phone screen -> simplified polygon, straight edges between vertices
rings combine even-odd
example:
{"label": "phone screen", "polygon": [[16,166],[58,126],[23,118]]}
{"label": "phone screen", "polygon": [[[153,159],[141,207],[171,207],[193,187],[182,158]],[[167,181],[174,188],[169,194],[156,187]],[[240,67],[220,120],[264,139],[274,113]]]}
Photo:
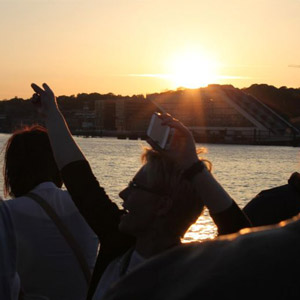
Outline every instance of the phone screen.
{"label": "phone screen", "polygon": [[153,114],[147,131],[147,135],[156,143],[163,149],[165,149],[166,145],[167,145],[168,139],[170,132],[170,128],[169,126],[161,125],[162,121],[158,116],[156,112],[155,114]]}

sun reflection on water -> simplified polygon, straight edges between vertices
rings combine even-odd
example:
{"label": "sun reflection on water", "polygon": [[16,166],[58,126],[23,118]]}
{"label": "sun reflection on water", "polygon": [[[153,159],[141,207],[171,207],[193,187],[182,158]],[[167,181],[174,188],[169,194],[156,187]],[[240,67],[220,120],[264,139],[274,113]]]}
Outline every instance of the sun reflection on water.
{"label": "sun reflection on water", "polygon": [[199,217],[195,224],[192,225],[187,232],[182,240],[183,243],[187,243],[197,241],[202,241],[215,238],[217,234],[217,229],[215,225],[210,217],[207,209],[206,209],[203,214]]}

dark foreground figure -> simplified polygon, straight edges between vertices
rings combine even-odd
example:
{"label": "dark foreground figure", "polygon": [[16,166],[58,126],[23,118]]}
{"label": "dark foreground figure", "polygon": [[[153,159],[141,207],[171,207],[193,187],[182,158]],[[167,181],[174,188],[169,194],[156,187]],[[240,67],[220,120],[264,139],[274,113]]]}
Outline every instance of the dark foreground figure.
{"label": "dark foreground figure", "polygon": [[[219,234],[236,232],[240,229],[251,226],[250,222],[231,198],[215,179],[202,160],[199,160],[194,140],[191,133],[182,123],[168,115],[161,116],[164,124],[175,128],[172,145],[168,150],[162,151],[148,149],[145,153],[143,165],[126,188],[121,191],[119,195],[122,199],[124,209],[119,209],[109,198],[94,176],[90,167],[82,152],[73,139],[62,115],[58,108],[53,91],[45,83],[42,88],[32,83],[35,93],[32,100],[42,115],[44,115],[53,152],[64,182],[77,207],[90,226],[99,237],[100,249],[95,267],[88,294],[87,299],[99,300],[105,295],[106,291],[122,277],[152,258],[181,244],[181,238],[190,225],[196,221],[205,203],[219,228]],[[130,299],[144,299],[134,296]]]}
{"label": "dark foreground figure", "polygon": [[247,214],[253,225],[254,226],[259,226],[275,224],[279,222],[293,217],[300,213],[300,174],[296,172],[291,175],[288,181],[288,184],[262,191],[244,207],[243,211]]}
{"label": "dark foreground figure", "polygon": [[107,293],[105,300],[130,299],[149,299],[153,300],[170,299],[174,300],[185,299],[270,299],[300,299],[300,277],[299,273],[300,263],[300,217],[295,217],[293,222],[281,227],[248,229],[252,233],[246,234],[237,234],[228,236],[224,239],[219,239],[209,242],[187,244],[173,249],[148,262],[125,277],[111,289]]}

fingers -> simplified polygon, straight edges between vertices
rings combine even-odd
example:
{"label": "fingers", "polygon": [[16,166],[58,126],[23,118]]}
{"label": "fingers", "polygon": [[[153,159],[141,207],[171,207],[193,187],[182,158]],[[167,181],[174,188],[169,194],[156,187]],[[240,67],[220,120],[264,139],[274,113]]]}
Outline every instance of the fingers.
{"label": "fingers", "polygon": [[189,131],[186,126],[185,126],[178,120],[172,117],[171,115],[167,114],[163,114],[162,116],[161,114],[162,124],[162,125],[166,125],[176,129],[180,132],[183,133],[188,133]]}
{"label": "fingers", "polygon": [[[194,140],[193,136],[189,129],[182,123],[178,120],[174,118],[169,114],[163,114],[159,117],[162,119],[162,125],[166,125],[170,127],[175,129],[174,137],[172,143],[174,145],[177,143],[175,142],[179,142],[178,139],[182,139],[184,140],[184,143],[190,142],[195,143]],[[181,140],[180,143],[182,143],[183,141]]]}
{"label": "fingers", "polygon": [[50,87],[45,83],[43,83],[42,87],[45,89],[43,89],[34,83],[32,83],[31,86],[34,91],[38,94],[41,95],[45,93],[52,95],[54,94]]}
{"label": "fingers", "polygon": [[38,94],[40,94],[44,93],[44,90],[34,83],[32,83],[31,86],[34,91]]}
{"label": "fingers", "polygon": [[41,114],[45,116],[49,115],[50,111],[52,111],[56,109],[58,109],[55,96],[53,92],[49,86],[45,83],[41,87],[34,83],[32,83],[31,86],[35,93],[33,95],[31,99],[32,104],[34,104],[37,109]]}
{"label": "fingers", "polygon": [[159,152],[160,152],[164,151],[156,144],[158,143],[156,143],[151,139],[147,139],[146,141],[152,148],[153,149]]}
{"label": "fingers", "polygon": [[175,119],[168,113],[162,113],[164,114],[160,114],[158,115],[161,120],[162,118],[162,121],[167,121],[168,120]]}
{"label": "fingers", "polygon": [[167,114],[163,114],[159,115],[160,119],[162,120],[162,124],[165,125],[173,124],[175,122],[180,122],[177,119],[173,118],[170,114],[166,113]]}
{"label": "fingers", "polygon": [[53,92],[49,86],[45,83],[42,84],[44,85],[42,85],[45,91],[49,93],[53,94]]}
{"label": "fingers", "polygon": [[33,104],[37,104],[41,102],[40,95],[38,93],[34,93],[31,99],[31,101]]}

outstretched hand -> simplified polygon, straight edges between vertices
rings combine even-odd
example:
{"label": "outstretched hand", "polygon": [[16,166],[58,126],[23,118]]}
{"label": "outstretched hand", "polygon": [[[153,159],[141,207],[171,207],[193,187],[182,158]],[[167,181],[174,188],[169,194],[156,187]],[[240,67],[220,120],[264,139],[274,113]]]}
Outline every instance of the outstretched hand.
{"label": "outstretched hand", "polygon": [[165,150],[160,149],[153,141],[149,139],[147,141],[155,150],[163,152],[171,159],[177,162],[182,169],[186,169],[190,167],[194,163],[198,160],[194,138],[193,138],[192,134],[187,127],[183,125],[180,121],[174,118],[168,114],[163,114],[159,117],[162,119],[162,125],[166,125],[170,127],[175,129],[174,135],[171,144],[169,148]]}
{"label": "outstretched hand", "polygon": [[53,92],[49,86],[45,83],[41,86],[44,88],[42,88],[37,85],[33,83],[32,82],[31,86],[35,93],[34,93],[31,101],[41,115],[45,118],[49,116],[49,114],[58,110],[56,99],[56,98]]}

